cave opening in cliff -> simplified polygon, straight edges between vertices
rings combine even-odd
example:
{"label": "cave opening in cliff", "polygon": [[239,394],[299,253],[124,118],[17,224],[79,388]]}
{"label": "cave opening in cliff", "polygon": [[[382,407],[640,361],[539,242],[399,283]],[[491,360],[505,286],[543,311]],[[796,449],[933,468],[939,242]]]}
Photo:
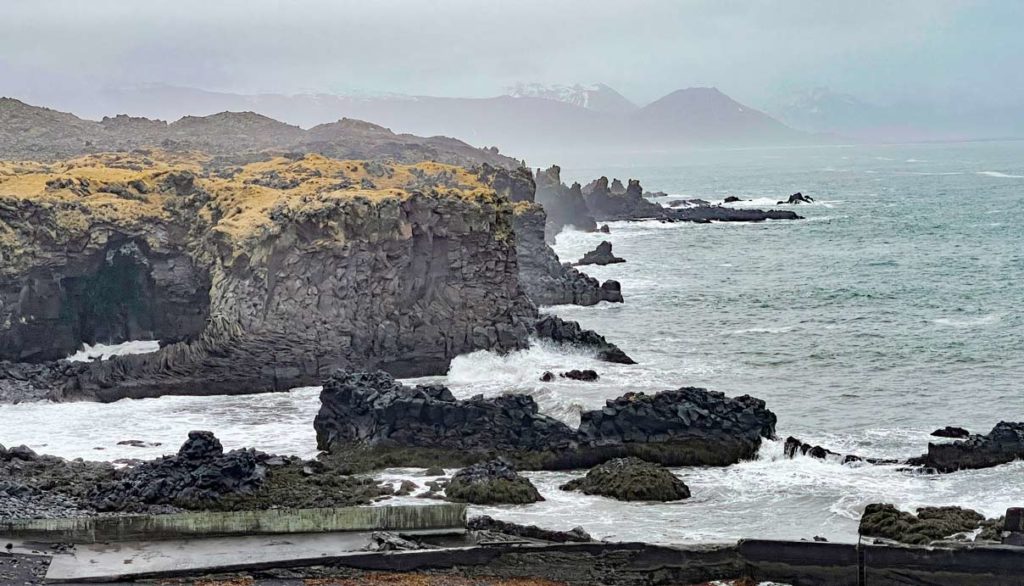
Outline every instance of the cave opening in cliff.
{"label": "cave opening in cliff", "polygon": [[[207,281],[193,269],[186,257],[156,257],[143,242],[128,240],[112,244],[91,264],[95,270],[61,279],[60,319],[77,350],[81,345],[114,344],[139,340],[156,340],[170,342],[193,338],[200,333],[205,324],[209,306],[208,282],[188,283],[182,281]],[[153,274],[159,271],[162,275],[159,284]]]}

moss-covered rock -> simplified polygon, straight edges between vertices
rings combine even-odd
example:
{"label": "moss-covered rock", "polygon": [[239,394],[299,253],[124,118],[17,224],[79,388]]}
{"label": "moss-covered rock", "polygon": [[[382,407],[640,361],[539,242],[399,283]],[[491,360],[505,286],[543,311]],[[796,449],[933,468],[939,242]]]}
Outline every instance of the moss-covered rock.
{"label": "moss-covered rock", "polygon": [[577,490],[590,495],[599,495],[625,501],[672,501],[690,498],[690,491],[686,484],[667,469],[659,465],[636,458],[620,458],[611,460],[592,469],[582,478],[574,479],[560,488],[568,491]]}
{"label": "moss-covered rock", "polygon": [[507,504],[528,504],[544,500],[534,485],[526,478],[518,475],[513,465],[509,461],[499,459],[478,463],[462,469],[453,476],[446,489],[447,499],[454,502],[463,502],[482,505]]}
{"label": "moss-covered rock", "polygon": [[900,511],[892,504],[868,504],[859,524],[859,533],[864,536],[888,539],[914,545],[925,545],[935,541],[951,539],[966,539],[966,535],[982,529],[976,538],[984,540],[997,540],[1000,523],[999,519],[988,520],[981,514],[973,510],[954,506],[938,507],[924,507],[917,509],[916,514]]}

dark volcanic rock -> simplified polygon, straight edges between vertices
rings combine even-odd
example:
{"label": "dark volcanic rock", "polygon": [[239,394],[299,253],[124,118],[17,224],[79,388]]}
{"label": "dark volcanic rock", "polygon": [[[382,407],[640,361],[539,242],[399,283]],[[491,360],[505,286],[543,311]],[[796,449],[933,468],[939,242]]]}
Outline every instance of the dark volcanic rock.
{"label": "dark volcanic rock", "polygon": [[471,517],[467,524],[467,528],[472,531],[493,533],[559,543],[572,542],[590,542],[594,540],[583,528],[577,527],[567,532],[542,529],[534,525],[526,526],[494,519],[488,516]]}
{"label": "dark volcanic rock", "polygon": [[0,455],[0,518],[7,519],[87,516],[110,512],[163,513],[185,510],[252,510],[274,508],[311,508],[364,505],[389,493],[389,488],[379,485],[371,479],[342,475],[318,462],[308,462],[299,458],[274,456],[250,449],[224,453],[218,440],[208,432],[192,432],[177,454],[120,468],[106,462],[89,462],[39,455],[30,460],[11,457],[11,449]]}
{"label": "dark volcanic rock", "polygon": [[728,196],[724,199],[724,203],[729,203],[740,202],[744,201],[742,199],[736,196]]}
{"label": "dark volcanic rock", "polygon": [[545,211],[536,205],[519,205],[515,207],[514,223],[520,284],[528,297],[537,305],[573,304],[587,306],[596,304],[602,301],[623,302],[619,282],[607,281],[603,284],[599,281],[560,261],[555,253],[544,239]]}
{"label": "dark volcanic rock", "polygon": [[324,382],[320,410],[314,421],[319,448],[330,453],[330,457],[358,467],[380,468],[392,466],[465,465],[502,456],[524,469],[566,469],[592,466],[617,457],[635,456],[667,465],[726,465],[755,456],[762,437],[773,437],[776,416],[765,408],[763,401],[747,396],[732,398],[703,389],[685,388],[653,394],[630,393],[608,402],[602,410],[582,412],[580,428],[572,429],[556,419],[541,414],[530,395],[507,395],[486,399],[481,396],[457,401],[446,388],[438,386],[405,387],[385,373],[337,373]]}
{"label": "dark volcanic rock", "polygon": [[560,169],[556,164],[545,170],[537,169],[535,177],[536,185],[536,192],[535,201],[543,207],[547,215],[547,219],[545,231],[545,240],[550,243],[555,242],[555,236],[567,226],[571,226],[583,231],[591,232],[597,229],[596,223],[588,208],[578,183],[568,187],[561,183],[560,176]]}
{"label": "dark volcanic rock", "polygon": [[611,232],[610,228],[608,224],[604,224],[597,230],[600,232],[606,234],[610,234]]}
{"label": "dark volcanic rock", "polygon": [[930,435],[937,437],[950,438],[966,438],[970,436],[969,431],[961,427],[947,426],[946,427],[933,431]]}
{"label": "dark volcanic rock", "polygon": [[790,436],[785,440],[784,447],[784,455],[788,458],[793,458],[797,455],[805,455],[813,458],[825,460],[830,459],[838,461],[844,464],[852,462],[866,462],[872,464],[894,464],[899,463],[899,460],[889,459],[867,458],[850,454],[841,454],[825,448],[819,445],[814,445],[803,442],[797,438]]}
{"label": "dark volcanic rock", "polygon": [[207,431],[193,431],[176,454],[138,465],[115,482],[99,486],[91,496],[92,505],[99,511],[120,511],[136,509],[140,505],[169,505],[195,509],[228,495],[251,495],[261,487],[265,477],[265,467],[259,463],[255,450],[238,450],[225,454],[220,443],[212,433]]}
{"label": "dark volcanic rock", "polygon": [[793,194],[786,200],[777,202],[779,204],[794,204],[807,203],[811,203],[815,200],[809,196],[804,196],[802,193],[798,192]]}
{"label": "dark volcanic rock", "polygon": [[580,260],[575,263],[577,265],[605,265],[626,262],[625,259],[615,256],[612,252],[612,244],[607,241],[603,241],[597,246],[595,250],[586,253]]}
{"label": "dark volcanic rock", "polygon": [[518,475],[513,464],[503,459],[498,459],[477,463],[464,468],[453,475],[446,489],[446,499],[455,502],[464,502],[481,505],[502,504],[528,504],[544,500],[533,484],[526,478]]}
{"label": "dark volcanic rock", "polygon": [[590,470],[584,477],[572,480],[560,488],[569,491],[577,490],[589,495],[599,495],[625,501],[672,501],[690,498],[690,491],[683,481],[662,466],[636,458],[619,458],[604,463]]}
{"label": "dark volcanic rock", "polygon": [[551,382],[555,380],[555,374],[549,371],[545,371],[540,378],[540,382]]}
{"label": "dark volcanic rock", "polygon": [[917,515],[897,510],[895,506],[888,504],[868,504],[859,524],[859,532],[862,536],[883,538],[916,545],[926,545],[935,541],[950,539],[964,540],[963,534],[970,533],[981,528],[980,540],[993,540],[998,539],[1000,520],[986,520],[984,516],[974,510],[957,507],[925,507],[917,509]]}
{"label": "dark volcanic rock", "polygon": [[600,378],[597,372],[593,370],[578,370],[574,369],[560,374],[561,377],[579,381],[590,382],[596,381]]}
{"label": "dark volcanic rock", "polygon": [[567,321],[552,315],[544,315],[535,323],[535,332],[538,337],[560,343],[596,349],[598,359],[610,362],[624,364],[635,364],[637,363],[616,346],[610,343],[602,336],[590,330],[583,329],[577,322]]}
{"label": "dark volcanic rock", "polygon": [[927,466],[942,472],[951,472],[956,470],[985,468],[1004,464],[1024,457],[1024,422],[999,422],[987,435],[972,435],[963,440],[946,443],[929,443],[927,454],[910,460],[910,464]]}

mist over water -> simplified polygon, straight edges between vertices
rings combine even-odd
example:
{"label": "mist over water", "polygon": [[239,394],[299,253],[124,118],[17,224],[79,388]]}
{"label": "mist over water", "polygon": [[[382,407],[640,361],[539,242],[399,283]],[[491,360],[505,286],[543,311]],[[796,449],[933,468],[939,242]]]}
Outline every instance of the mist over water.
{"label": "mist over water", "polygon": [[[418,380],[446,383],[458,397],[530,392],[544,411],[575,425],[581,410],[594,408],[627,391],[655,391],[689,385],[761,397],[778,416],[778,432],[839,451],[879,457],[909,457],[925,452],[931,430],[953,424],[984,434],[998,421],[1024,418],[1024,143],[696,152],[683,159],[629,167],[563,170],[563,180],[585,182],[599,175],[640,178],[646,189],[718,201],[731,194],[753,202],[735,204],[765,207],[797,190],[817,198],[813,205],[794,207],[807,221],[728,224],[611,223],[611,235],[563,232],[555,247],[563,261],[574,261],[605,238],[627,263],[583,268],[598,279],[620,280],[626,303],[544,308],[604,334],[640,363],[629,366],[600,363],[587,353],[544,344],[506,357],[481,352],[455,359],[448,376]],[[529,472],[547,501],[530,506],[474,508],[500,518],[564,529],[579,525],[601,538],[658,541],[719,540],[748,537],[856,539],[856,520],[866,503],[893,502],[903,507],[962,504],[994,517],[1024,499],[1024,463],[931,477],[900,472],[897,466],[844,465],[805,458],[783,459],[781,443],[768,441],[757,460],[725,468],[675,470],[692,489],[692,499],[672,504],[622,503],[556,489],[577,473]],[[94,459],[141,458],[175,451],[190,429],[212,429],[228,448],[245,447],[310,456],[316,452],[312,420],[319,406],[315,387],[284,394],[223,397],[170,397],[108,404],[0,405],[4,445],[25,443],[44,453]],[[561,371],[592,367],[602,375],[597,383],[538,381],[544,370]],[[383,478],[425,480],[409,470],[391,470]],[[125,438],[164,444],[143,448],[115,445]]]}

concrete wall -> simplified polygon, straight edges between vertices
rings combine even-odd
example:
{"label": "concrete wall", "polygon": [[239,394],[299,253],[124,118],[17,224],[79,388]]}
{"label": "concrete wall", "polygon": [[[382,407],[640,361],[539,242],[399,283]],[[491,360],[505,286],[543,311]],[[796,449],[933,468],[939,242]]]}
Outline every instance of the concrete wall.
{"label": "concrete wall", "polygon": [[447,503],[434,505],[413,506],[349,507],[315,509],[224,512],[198,512],[164,515],[141,515],[30,520],[0,523],[0,534],[14,538],[83,543],[107,541],[152,540],[213,536],[382,530],[428,530],[461,529],[466,526],[466,504]]}

